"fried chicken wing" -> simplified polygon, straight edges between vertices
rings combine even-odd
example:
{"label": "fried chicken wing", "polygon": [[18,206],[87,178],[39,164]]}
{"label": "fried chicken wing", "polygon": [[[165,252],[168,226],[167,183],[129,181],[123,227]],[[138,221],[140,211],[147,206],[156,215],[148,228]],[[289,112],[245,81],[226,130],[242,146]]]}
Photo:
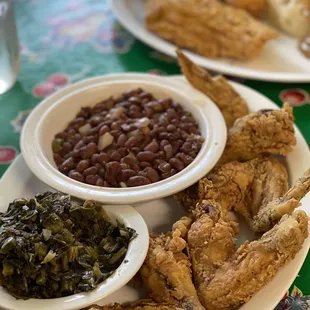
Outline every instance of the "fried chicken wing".
{"label": "fried chicken wing", "polygon": [[[243,216],[247,221],[254,231],[257,231],[260,220],[263,215],[267,214],[267,210],[261,214],[257,215],[261,209],[263,211],[268,204],[283,196],[288,191],[288,177],[287,170],[280,161],[275,158],[269,157],[259,157],[250,161],[242,163],[238,162],[230,162],[221,166],[202,179],[196,184],[190,188],[176,195],[177,200],[178,200],[189,209],[193,209],[198,201],[205,199],[212,199],[219,203],[221,207],[228,211],[233,209]],[[272,227],[270,222],[270,225],[266,225],[264,231],[266,231]]]}
{"label": "fried chicken wing", "polygon": [[302,177],[298,179],[295,185],[290,189],[281,197],[273,200],[266,204],[263,204],[255,216],[252,223],[252,227],[254,231],[262,232],[267,230],[280,220],[283,215],[291,212],[295,209],[300,206],[300,201],[310,190],[310,169],[308,169],[303,175]]}
{"label": "fried chicken wing", "polygon": [[308,218],[305,212],[301,211],[296,211],[292,214],[283,216],[279,223],[263,235],[259,240],[251,242],[247,242],[239,248],[229,261],[224,263],[216,272],[214,277],[209,283],[205,290],[199,296],[202,303],[207,310],[216,310],[225,309],[238,306],[247,301],[266,284],[271,280],[280,269],[294,258],[301,248],[308,235]]}
{"label": "fried chicken wing", "polygon": [[221,57],[226,57],[244,60],[253,59],[259,54],[267,42],[277,37],[278,33],[268,26],[254,18],[244,10],[234,8],[216,0],[148,0],[146,3],[146,13],[145,24],[148,29],[165,39],[174,43],[178,46],[190,49],[202,55],[210,58]]}
{"label": "fried chicken wing", "polygon": [[223,264],[235,251],[235,237],[238,231],[238,224],[230,217],[229,213],[213,200],[203,200],[202,202],[198,203],[196,209],[193,211],[195,220],[188,233],[188,243],[190,258],[191,258],[194,280],[199,298],[203,297],[204,292],[208,286],[209,281],[212,279],[217,268]]}
{"label": "fried chicken wing", "polygon": [[296,138],[294,132],[292,107],[286,103],[281,110],[263,110],[253,113],[251,113],[239,119],[235,122],[234,126],[229,129],[227,140],[226,147],[219,163],[222,164],[232,161],[246,161],[254,158],[260,155],[267,154],[282,155],[284,156],[288,154],[296,143]]}
{"label": "fried chicken wing", "polygon": [[159,303],[164,303],[173,305],[186,304],[191,304],[193,309],[202,310],[203,308],[199,301],[196,290],[193,284],[191,274],[191,265],[188,256],[183,253],[187,246],[186,242],[183,238],[187,235],[187,232],[192,222],[190,218],[185,217],[175,223],[171,234],[152,237],[150,241],[150,247],[145,261],[139,272],[144,284],[150,291],[149,296],[155,301]]}
{"label": "fried chicken wing", "polygon": [[186,78],[191,85],[195,88],[200,91],[211,99],[218,106],[222,113],[226,123],[227,127],[231,127],[237,118],[239,118],[248,114],[248,107],[246,102],[234,89],[227,81],[224,77],[220,76],[213,78],[210,75],[207,70],[200,67],[193,62],[179,50],[177,50],[178,59],[183,73]]}

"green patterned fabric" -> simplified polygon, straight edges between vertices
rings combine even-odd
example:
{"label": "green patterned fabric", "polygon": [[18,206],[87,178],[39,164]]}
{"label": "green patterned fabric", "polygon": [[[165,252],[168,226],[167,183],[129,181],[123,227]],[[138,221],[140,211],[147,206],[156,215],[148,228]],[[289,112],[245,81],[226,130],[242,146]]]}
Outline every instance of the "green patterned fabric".
{"label": "green patterned fabric", "polygon": [[[11,90],[0,97],[0,177],[20,151],[19,146],[20,131],[25,120],[30,111],[44,98],[66,85],[88,77],[110,73],[129,72],[147,72],[166,75],[181,73],[175,60],[152,49],[137,40],[120,26],[113,16],[106,0],[15,0],[15,11],[21,46],[22,67],[17,82]],[[270,83],[237,79],[241,82],[264,94],[279,105],[284,98],[292,104],[295,108],[296,123],[309,144],[310,140],[310,84],[290,84]],[[301,297],[303,293],[310,296],[310,254],[294,284],[300,289],[294,288],[292,296],[288,296],[279,304],[278,309],[294,309],[302,303],[301,309],[310,309],[302,305],[307,303],[307,297]],[[298,300],[293,299],[297,296]]]}

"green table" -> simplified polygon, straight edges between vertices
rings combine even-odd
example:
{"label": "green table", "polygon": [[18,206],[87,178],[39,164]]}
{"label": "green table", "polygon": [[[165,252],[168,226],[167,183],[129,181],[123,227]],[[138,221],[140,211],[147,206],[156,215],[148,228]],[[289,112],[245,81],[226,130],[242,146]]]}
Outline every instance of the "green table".
{"label": "green table", "polygon": [[[105,1],[91,0],[15,0],[15,6],[17,23],[21,45],[22,65],[18,80],[14,87],[8,92],[0,97],[0,177],[19,152],[19,141],[21,128],[32,108],[44,98],[58,89],[66,85],[87,77],[112,73],[136,71],[167,75],[181,73],[175,60],[157,52],[135,39],[118,24]],[[284,97],[295,106],[296,123],[310,144],[310,109],[309,102],[310,84],[281,84],[239,80],[243,83],[261,92],[279,105]],[[290,292],[290,296],[282,300],[277,309],[310,309],[310,296],[301,296],[310,294],[310,253]]]}

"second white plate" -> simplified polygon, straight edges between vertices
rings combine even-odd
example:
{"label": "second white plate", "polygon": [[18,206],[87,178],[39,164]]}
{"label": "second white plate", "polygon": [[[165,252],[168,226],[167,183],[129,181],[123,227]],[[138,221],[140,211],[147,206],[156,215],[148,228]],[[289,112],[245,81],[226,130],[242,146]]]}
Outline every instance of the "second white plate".
{"label": "second white plate", "polygon": [[[186,52],[194,62],[208,69],[228,75],[258,80],[284,82],[310,82],[310,61],[299,52],[297,40],[283,34],[278,39],[268,42],[260,56],[253,60],[245,62],[225,59],[216,60],[203,57],[191,52]],[[153,48],[173,57],[176,57],[176,46],[169,42],[148,31],[144,25],[144,0],[110,0],[110,4],[113,11],[120,23],[136,37]]]}

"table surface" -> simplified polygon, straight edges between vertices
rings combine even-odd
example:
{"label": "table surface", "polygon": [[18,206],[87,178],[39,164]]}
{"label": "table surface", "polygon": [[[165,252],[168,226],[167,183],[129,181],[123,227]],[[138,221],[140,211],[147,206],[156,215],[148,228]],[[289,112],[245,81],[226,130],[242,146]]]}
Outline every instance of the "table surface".
{"label": "table surface", "polygon": [[[20,131],[27,116],[35,106],[44,98],[66,85],[88,77],[110,73],[129,72],[145,72],[162,75],[180,74],[180,70],[175,60],[152,49],[137,40],[120,26],[111,12],[106,0],[101,1],[95,0],[15,0],[15,11],[21,46],[21,70],[16,84],[11,90],[0,97],[0,177],[20,151],[19,146]],[[255,89],[264,94],[280,106],[284,97],[295,107],[294,112],[296,119],[296,123],[310,145],[310,84],[285,84],[253,81],[237,79],[238,81]],[[287,295],[276,309],[310,309],[310,284],[310,253],[299,274]]]}

